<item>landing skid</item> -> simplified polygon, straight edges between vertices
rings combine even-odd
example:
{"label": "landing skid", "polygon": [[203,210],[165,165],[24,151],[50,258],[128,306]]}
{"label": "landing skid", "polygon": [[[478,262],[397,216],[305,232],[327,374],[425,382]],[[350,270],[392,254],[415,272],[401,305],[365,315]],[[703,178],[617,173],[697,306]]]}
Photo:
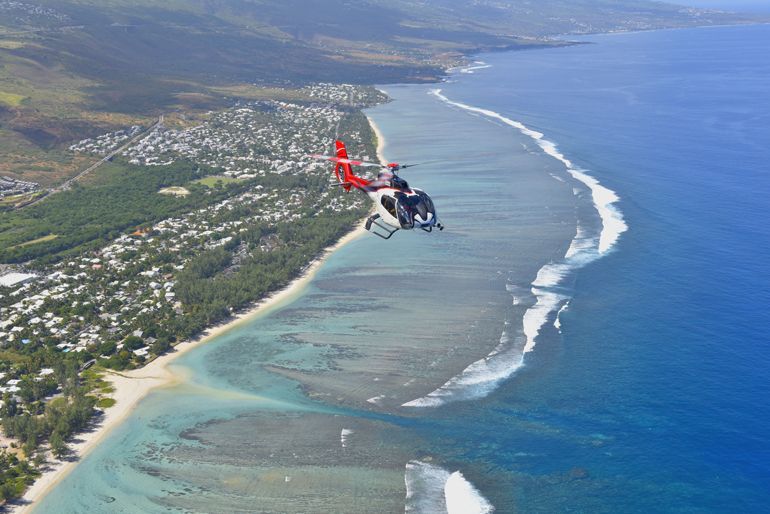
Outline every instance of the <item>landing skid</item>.
{"label": "landing skid", "polygon": [[[435,227],[431,226],[427,226],[429,227],[419,227],[423,230],[430,233],[433,229]],[[438,231],[443,231],[444,227],[441,223],[438,223],[434,226],[440,230]]]}
{"label": "landing skid", "polygon": [[[380,214],[374,214],[367,219],[365,225],[365,229],[371,233],[385,240],[390,239],[394,233],[398,231],[399,229],[383,223],[376,220],[380,219]],[[376,225],[377,229],[372,229],[372,225]]]}

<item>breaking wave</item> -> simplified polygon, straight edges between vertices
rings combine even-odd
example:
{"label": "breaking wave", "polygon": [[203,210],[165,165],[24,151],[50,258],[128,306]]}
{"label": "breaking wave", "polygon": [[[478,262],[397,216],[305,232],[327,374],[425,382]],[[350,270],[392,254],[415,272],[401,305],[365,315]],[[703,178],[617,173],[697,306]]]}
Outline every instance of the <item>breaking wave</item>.
{"label": "breaking wave", "polygon": [[[563,163],[568,173],[590,191],[593,204],[601,221],[601,229],[595,233],[587,229],[578,221],[575,235],[563,259],[543,265],[531,285],[530,291],[536,301],[523,315],[522,334],[510,340],[507,328],[503,333],[497,347],[487,356],[471,364],[460,374],[426,396],[403,404],[406,407],[436,407],[451,401],[474,399],[486,396],[501,382],[507,379],[523,366],[525,354],[534,349],[538,336],[552,314],[557,313],[553,325],[561,331],[560,315],[564,310],[571,294],[560,285],[575,270],[604,255],[614,247],[620,236],[628,227],[620,211],[615,204],[619,201],[618,195],[601,184],[584,170],[576,166],[560,152],[557,145],[545,138],[544,134],[493,111],[450,100],[438,88],[430,92],[445,103],[472,113],[496,120],[514,128],[532,139],[548,155]],[[512,293],[514,306],[520,302],[520,296]],[[508,291],[517,291],[518,287],[508,284]],[[573,193],[580,196],[581,190],[573,187]]]}
{"label": "breaking wave", "polygon": [[474,61],[472,64],[464,67],[458,68],[458,72],[466,74],[473,74],[477,70],[489,68],[492,66],[482,61]]}
{"label": "breaking wave", "polygon": [[558,150],[557,144],[545,138],[543,133],[531,129],[520,122],[513,120],[493,111],[453,101],[442,94],[440,89],[434,89],[430,93],[450,105],[497,120],[517,129],[523,134],[533,139],[544,152],[563,163],[570,175],[589,188],[592,194],[594,205],[602,221],[602,228],[598,248],[600,254],[606,253],[612,248],[620,236],[628,228],[621,213],[614,204],[618,202],[619,198],[615,192],[601,185],[597,179],[587,174],[586,171],[576,166]]}
{"label": "breaking wave", "polygon": [[494,508],[471,483],[467,481],[460,471],[450,472],[442,468],[421,461],[413,460],[406,464],[405,479],[406,491],[405,514],[489,514],[494,512]]}

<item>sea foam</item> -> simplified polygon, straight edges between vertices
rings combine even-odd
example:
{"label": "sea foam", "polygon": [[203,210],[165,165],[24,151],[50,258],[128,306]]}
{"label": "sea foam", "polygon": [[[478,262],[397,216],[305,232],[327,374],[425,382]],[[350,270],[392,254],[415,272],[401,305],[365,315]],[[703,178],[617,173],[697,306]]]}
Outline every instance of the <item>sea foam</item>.
{"label": "sea foam", "polygon": [[465,67],[459,68],[459,73],[469,74],[473,74],[477,70],[489,68],[492,66],[482,61],[475,61],[470,65]]}
{"label": "sea foam", "polygon": [[436,390],[423,397],[401,404],[405,407],[437,407],[450,401],[478,399],[487,395],[496,388],[499,382],[506,379],[523,364],[523,341],[521,337],[512,345],[509,339],[508,333],[504,331],[496,348],[487,356],[471,364],[458,375],[452,378]]}
{"label": "sea foam", "polygon": [[355,432],[351,429],[342,428],[340,435],[340,440],[341,446],[342,448],[346,448],[349,437]]}
{"label": "sea foam", "polygon": [[450,73],[458,72],[464,74],[474,74],[475,70],[485,69],[493,66],[483,61],[475,61],[465,66],[460,66],[451,68],[447,71]]}
{"label": "sea foam", "polygon": [[420,461],[414,460],[406,464],[405,479],[406,490],[405,513],[432,514],[436,513],[457,514],[489,514],[494,512],[494,507],[463,475],[460,471],[450,472],[440,467]]}
{"label": "sea foam", "polygon": [[[524,312],[522,323],[523,337],[514,337],[512,341],[507,332],[503,332],[499,344],[490,354],[467,367],[463,372],[424,397],[402,404],[406,407],[436,407],[451,401],[474,399],[486,396],[501,382],[507,379],[523,366],[525,354],[534,349],[539,335],[553,313],[557,313],[553,326],[561,332],[560,316],[571,296],[561,284],[575,270],[600,257],[612,249],[622,233],[628,229],[622,214],[615,204],[620,200],[617,194],[599,183],[597,179],[575,165],[561,153],[555,143],[545,138],[544,134],[493,111],[450,100],[442,94],[440,89],[435,89],[430,92],[445,103],[472,113],[499,121],[518,130],[523,134],[533,139],[544,152],[564,164],[568,173],[590,190],[593,203],[601,221],[601,228],[596,234],[588,230],[578,221],[575,235],[563,259],[543,265],[531,285],[530,291],[535,299],[534,304]],[[507,284],[508,292],[519,291],[519,287]],[[520,296],[512,294],[514,306],[520,302]],[[573,188],[574,194],[580,196],[580,189]]]}

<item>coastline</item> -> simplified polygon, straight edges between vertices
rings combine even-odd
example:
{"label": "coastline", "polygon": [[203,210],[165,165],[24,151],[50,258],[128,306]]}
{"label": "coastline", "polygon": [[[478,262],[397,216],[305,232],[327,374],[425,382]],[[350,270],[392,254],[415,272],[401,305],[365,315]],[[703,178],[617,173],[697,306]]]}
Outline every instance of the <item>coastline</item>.
{"label": "coastline", "polygon": [[[182,355],[236,328],[241,325],[284,305],[298,296],[312,280],[326,260],[336,251],[367,232],[361,224],[347,233],[334,244],[326,248],[320,256],[310,262],[302,274],[283,288],[256,302],[254,306],[217,325],[212,326],[195,339],[184,341],[174,346],[173,351],[157,358],[140,369],[119,373],[109,373],[103,378],[116,388],[112,396],[116,401],[115,405],[106,409],[97,426],[88,432],[77,434],[70,448],[70,460],[52,462],[22,497],[8,504],[10,513],[27,513],[58,484],[104,439],[131,414],[139,402],[156,388],[171,387],[183,381],[184,377],[179,376],[169,369],[169,365]],[[385,162],[382,153],[384,138],[373,120],[366,116],[377,138],[377,155],[381,162]]]}
{"label": "coastline", "polygon": [[[367,115],[366,117],[370,126],[376,137],[377,141],[377,147],[376,151],[379,162],[384,165],[387,161],[384,156],[385,139],[377,124],[371,117]],[[388,94],[381,90],[380,91],[386,94]]]}

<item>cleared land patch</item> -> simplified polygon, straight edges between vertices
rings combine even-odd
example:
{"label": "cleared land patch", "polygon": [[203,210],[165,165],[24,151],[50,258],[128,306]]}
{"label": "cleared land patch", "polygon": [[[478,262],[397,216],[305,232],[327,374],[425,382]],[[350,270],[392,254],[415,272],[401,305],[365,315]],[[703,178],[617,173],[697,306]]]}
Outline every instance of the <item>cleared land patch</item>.
{"label": "cleared land patch", "polygon": [[177,186],[170,186],[172,187],[167,187],[159,190],[158,192],[163,195],[180,196],[184,197],[190,194],[189,190],[183,187]]}
{"label": "cleared land patch", "polygon": [[0,40],[0,49],[8,49],[10,50],[22,48],[26,44],[20,41],[6,40],[2,40],[1,42]]}
{"label": "cleared land patch", "polygon": [[16,245],[10,248],[23,247],[30,246],[35,244],[44,242],[51,241],[59,237],[57,234],[50,234],[45,236],[32,240]]}
{"label": "cleared land patch", "polygon": [[0,198],[0,209],[5,209],[18,207],[22,205],[32,201],[46,193],[43,191],[33,191],[33,192],[4,197],[5,198]]}

